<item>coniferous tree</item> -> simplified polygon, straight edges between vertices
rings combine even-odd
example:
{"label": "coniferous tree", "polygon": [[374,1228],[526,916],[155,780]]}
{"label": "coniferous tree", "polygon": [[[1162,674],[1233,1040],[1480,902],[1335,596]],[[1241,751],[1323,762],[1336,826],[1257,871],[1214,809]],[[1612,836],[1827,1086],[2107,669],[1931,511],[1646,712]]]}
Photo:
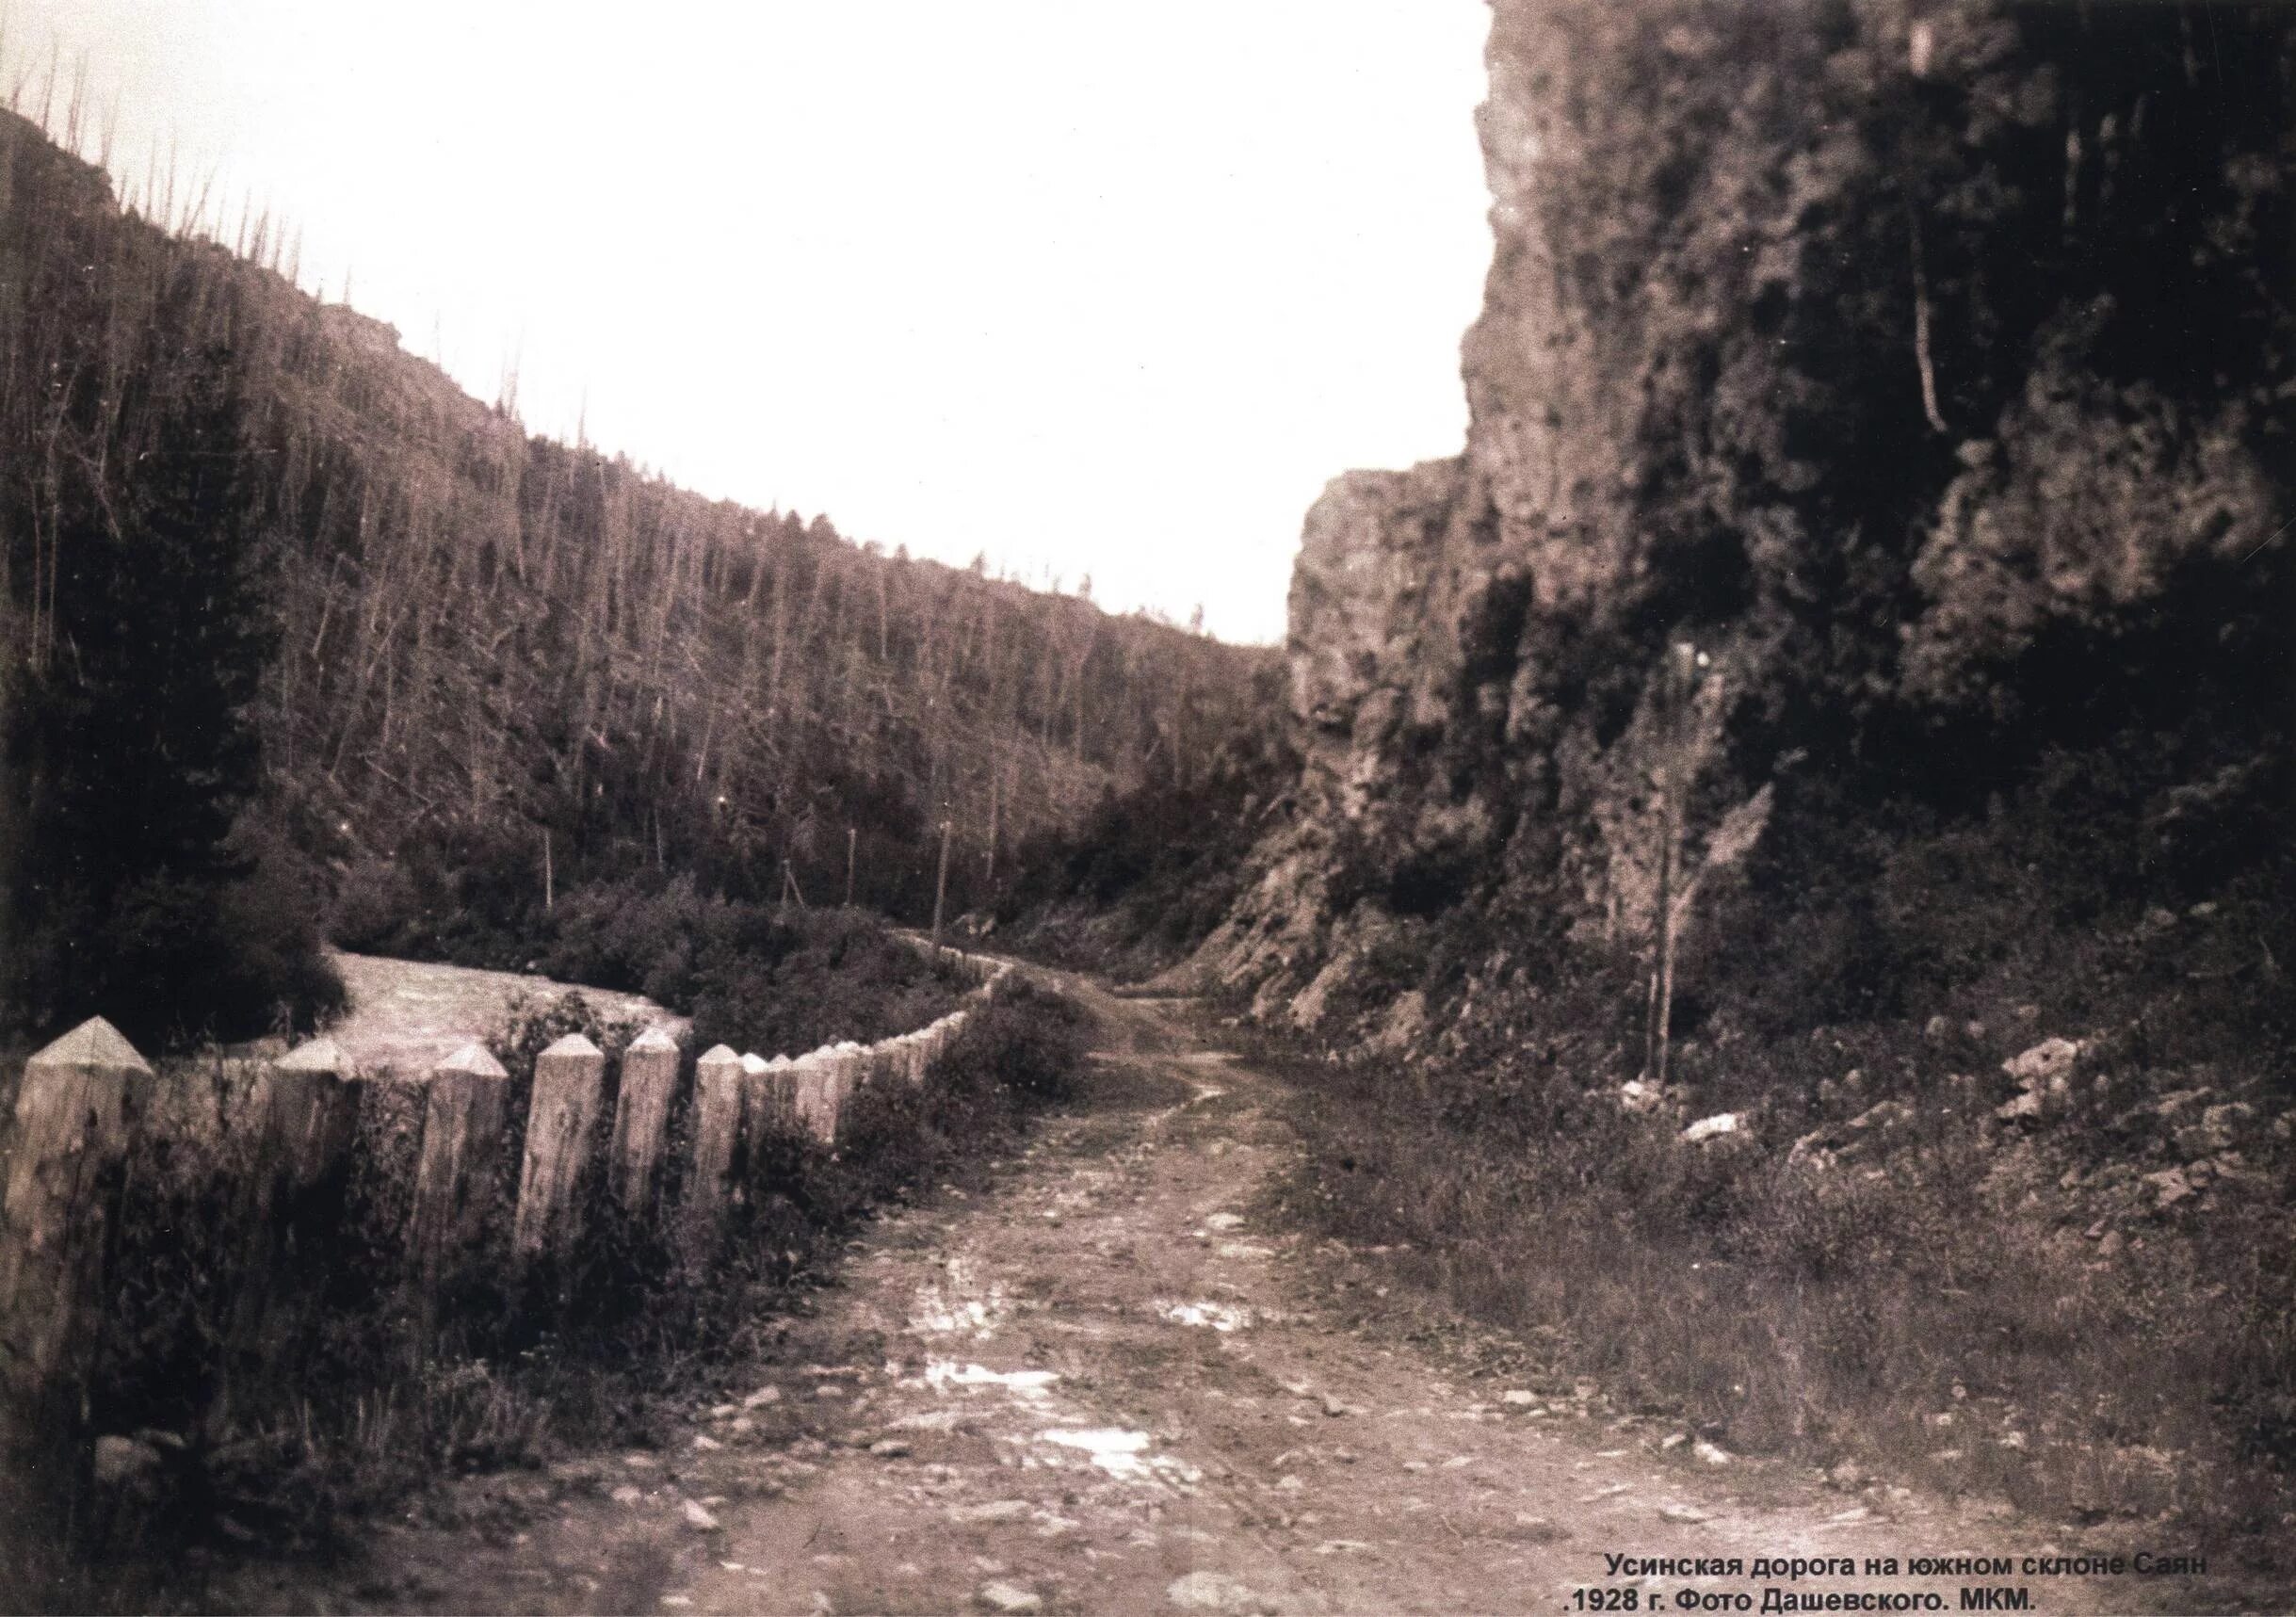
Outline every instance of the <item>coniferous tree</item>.
{"label": "coniferous tree", "polygon": [[285,916],[250,914],[253,861],[233,832],[262,784],[253,709],[277,635],[254,564],[254,534],[240,493],[245,453],[226,356],[208,352],[184,369],[155,367],[149,375],[172,386],[147,394],[129,467],[111,484],[92,477],[73,507],[57,595],[57,655],[24,678],[4,740],[8,817],[16,825],[5,990],[14,1018],[43,1031],[102,1012],[138,1040],[165,1043],[202,1031],[242,1033],[261,1027],[278,998],[329,997],[310,961],[276,981],[277,960],[261,958]]}

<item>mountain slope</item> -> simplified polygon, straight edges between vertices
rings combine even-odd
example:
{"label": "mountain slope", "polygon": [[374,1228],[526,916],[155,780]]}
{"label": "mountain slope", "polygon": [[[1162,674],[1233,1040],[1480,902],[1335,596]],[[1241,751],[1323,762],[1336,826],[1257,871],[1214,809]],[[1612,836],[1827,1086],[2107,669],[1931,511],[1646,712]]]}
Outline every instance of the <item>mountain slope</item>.
{"label": "mountain slope", "polygon": [[131,493],[167,401],[219,369],[236,399],[251,474],[245,479],[283,633],[258,703],[270,801],[304,845],[335,859],[384,856],[412,840],[476,849],[540,888],[547,831],[555,882],[644,865],[685,867],[772,897],[785,862],[809,897],[842,897],[850,837],[861,897],[913,912],[930,904],[939,819],[954,822],[953,895],[961,904],[994,885],[1020,838],[1072,823],[1104,795],[1158,776],[1184,783],[1239,700],[1257,655],[1138,618],[847,542],[828,523],[706,501],[596,451],[529,436],[512,416],[472,399],[376,321],[306,297],[277,272],[278,247],[258,225],[244,255],[170,234],[114,203],[105,178],[14,115],[0,114],[0,642],[14,680],[69,662],[74,523],[103,523]]}

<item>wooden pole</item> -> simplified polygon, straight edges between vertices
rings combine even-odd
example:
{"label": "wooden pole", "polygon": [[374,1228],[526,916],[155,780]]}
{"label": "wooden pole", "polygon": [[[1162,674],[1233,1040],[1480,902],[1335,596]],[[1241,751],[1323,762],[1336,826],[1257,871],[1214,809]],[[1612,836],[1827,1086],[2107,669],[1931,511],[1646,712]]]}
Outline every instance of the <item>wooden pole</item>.
{"label": "wooden pole", "polygon": [[414,1187],[411,1244],[415,1261],[424,1348],[428,1349],[443,1291],[454,1279],[482,1233],[489,1209],[486,1188],[493,1155],[499,1143],[508,1092],[507,1073],[486,1048],[473,1042],[453,1053],[429,1072],[422,1142]]}
{"label": "wooden pole", "polygon": [[551,833],[546,827],[543,832],[543,871],[545,881],[545,911],[554,910],[554,877]]}
{"label": "wooden pole", "polygon": [[[75,1487],[77,1458],[67,1461],[54,1445],[73,1435],[96,1333],[105,1244],[137,1109],[135,1091],[154,1077],[149,1064],[108,1022],[98,1016],[30,1057],[22,1072],[0,1221],[0,1477],[10,1473],[49,1500],[65,1497]],[[73,1473],[58,1475],[49,1465],[73,1465]]]}
{"label": "wooden pole", "polygon": [[854,898],[857,832],[856,828],[849,827],[848,837],[848,858],[844,905],[849,910],[853,906]]}
{"label": "wooden pole", "polygon": [[274,1378],[311,1309],[318,1249],[342,1214],[342,1195],[357,1128],[359,1094],[353,1063],[331,1039],[310,1042],[257,1074],[251,1096],[260,1134],[253,1172],[243,1192],[241,1214],[246,1245],[226,1349],[225,1371],[209,1421],[218,1433],[229,1426],[238,1393],[261,1387]]}
{"label": "wooden pole", "polygon": [[702,1233],[713,1232],[727,1199],[738,1144],[743,1105],[744,1068],[740,1055],[722,1043],[704,1054],[698,1061],[692,1173],[685,1205]]}
{"label": "wooden pole", "polygon": [[513,1234],[514,1250],[524,1258],[536,1258],[547,1251],[562,1253],[576,1232],[569,1212],[603,1106],[605,1055],[581,1034],[568,1034],[537,1056]]}
{"label": "wooden pole", "polygon": [[931,934],[931,946],[937,952],[941,946],[952,821],[944,818],[941,828],[942,833]]}
{"label": "wooden pole", "polygon": [[641,1216],[648,1210],[678,1078],[680,1053],[677,1043],[659,1028],[643,1033],[623,1052],[612,1144],[612,1158],[616,1195],[626,1214]]}

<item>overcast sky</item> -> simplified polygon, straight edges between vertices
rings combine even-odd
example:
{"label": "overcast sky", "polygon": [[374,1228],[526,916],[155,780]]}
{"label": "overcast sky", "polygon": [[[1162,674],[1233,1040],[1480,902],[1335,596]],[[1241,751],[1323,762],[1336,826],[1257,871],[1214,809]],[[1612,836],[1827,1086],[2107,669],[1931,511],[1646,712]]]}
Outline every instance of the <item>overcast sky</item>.
{"label": "overcast sky", "polygon": [[1032,582],[1090,576],[1104,606],[1154,606],[1233,639],[1277,639],[1302,513],[1332,475],[1457,452],[1465,420],[1456,356],[1490,253],[1472,112],[1482,92],[1480,0],[881,0],[624,5],[449,0],[0,0],[10,78],[59,51],[118,118],[113,168],[132,176],[172,140],[182,172],[213,170],[224,196],[251,195],[302,230],[301,281],[398,326],[404,342],[490,400],[513,358],[527,425],[622,451],[707,494],[829,516],[849,536],[962,562],[978,552]]}

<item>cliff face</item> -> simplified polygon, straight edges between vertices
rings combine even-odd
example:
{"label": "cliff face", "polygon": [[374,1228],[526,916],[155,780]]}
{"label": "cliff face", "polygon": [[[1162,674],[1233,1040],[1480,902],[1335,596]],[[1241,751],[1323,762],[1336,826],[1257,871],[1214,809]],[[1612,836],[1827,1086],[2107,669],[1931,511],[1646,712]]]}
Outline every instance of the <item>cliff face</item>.
{"label": "cliff face", "polygon": [[[1496,991],[1552,979],[1564,957],[1629,965],[1650,954],[1659,849],[1712,896],[1805,878],[1768,850],[1801,822],[1890,824],[1911,794],[1944,822],[1981,812],[2051,749],[2116,747],[2115,735],[2173,736],[2127,798],[2132,816],[2263,757],[2285,723],[2288,668],[2270,623],[2288,607],[2288,19],[2266,8],[2211,13],[2241,46],[2213,61],[2179,10],[1812,0],[1756,8],[1677,0],[1623,8],[1567,0],[1496,0],[1480,117],[1496,249],[1482,314],[1462,347],[1472,428],[1460,459],[1336,478],[1308,515],[1290,597],[1291,706],[1304,768],[1286,819],[1259,845],[1245,897],[1188,968],[1198,979],[1253,992],[1257,1014],[1334,1034],[1352,1022],[1402,1045],[1455,1027]],[[1675,831],[1662,829],[1658,779],[1676,782]]]}

